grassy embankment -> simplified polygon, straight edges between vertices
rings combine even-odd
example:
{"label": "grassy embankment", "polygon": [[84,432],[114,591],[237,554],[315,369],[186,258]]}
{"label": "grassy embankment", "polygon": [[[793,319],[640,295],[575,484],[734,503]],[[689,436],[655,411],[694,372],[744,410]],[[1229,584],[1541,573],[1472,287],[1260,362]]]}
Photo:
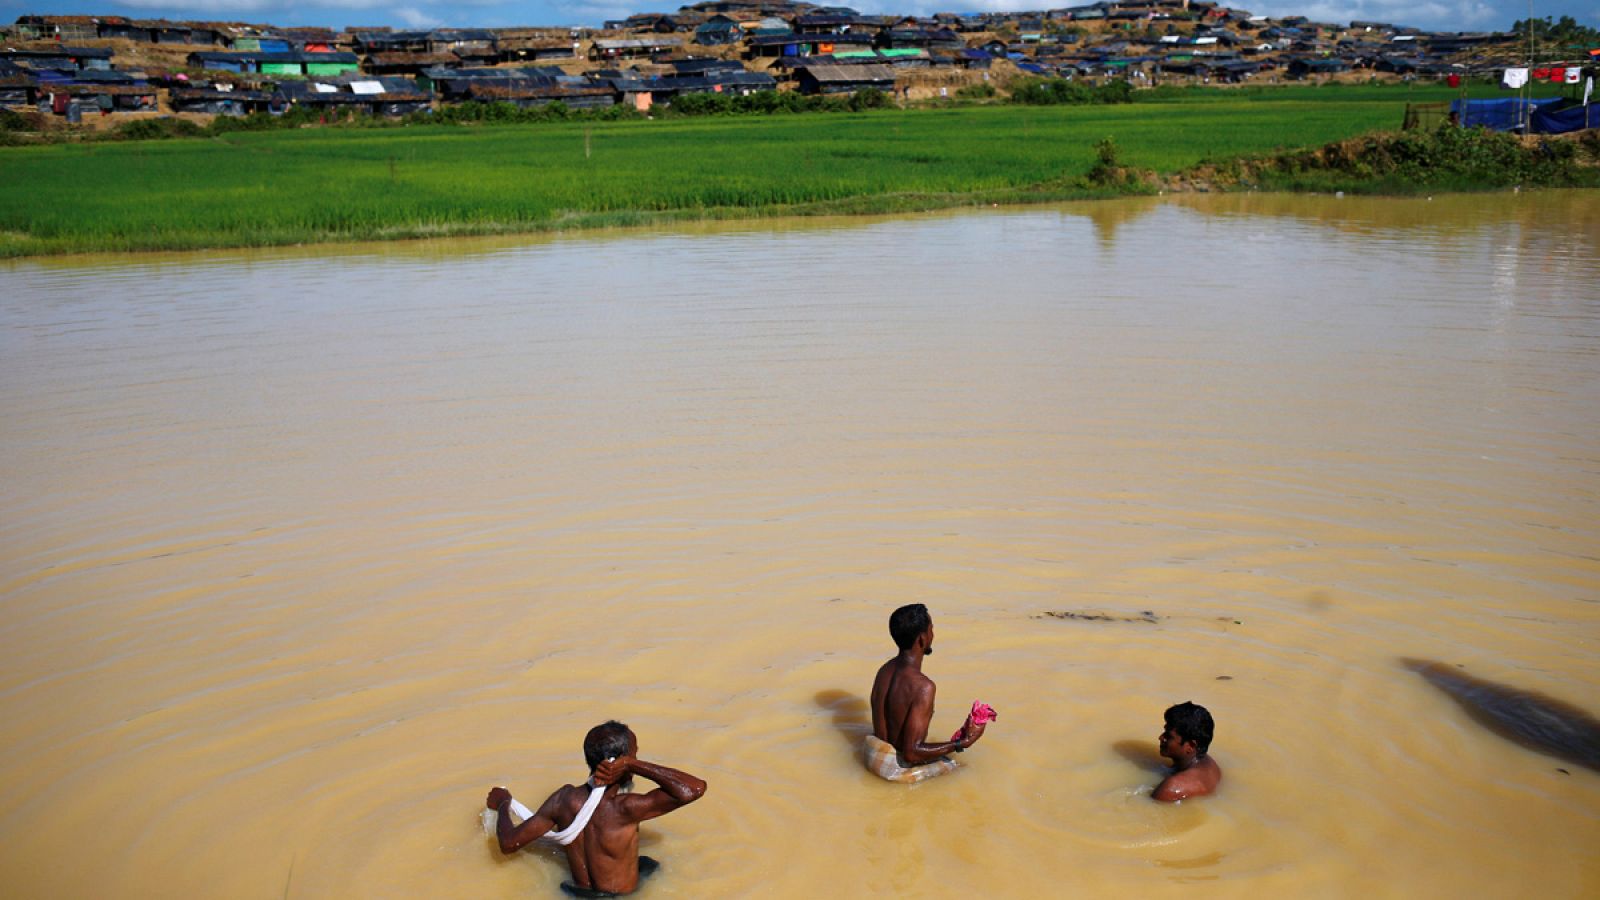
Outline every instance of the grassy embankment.
{"label": "grassy embankment", "polygon": [[1151,181],[1092,181],[1097,142],[1114,137],[1117,165],[1167,176],[1202,163],[1273,154],[1280,148],[1310,148],[1398,125],[1406,102],[1439,99],[1422,90],[1348,87],[1268,91],[1094,107],[999,107],[762,117],[554,123],[473,128],[442,126],[237,133],[206,140],[72,144],[0,149],[0,257],[78,252],[209,248],[499,233],[753,216],[895,212],[975,204],[1029,202],[1150,189]]}

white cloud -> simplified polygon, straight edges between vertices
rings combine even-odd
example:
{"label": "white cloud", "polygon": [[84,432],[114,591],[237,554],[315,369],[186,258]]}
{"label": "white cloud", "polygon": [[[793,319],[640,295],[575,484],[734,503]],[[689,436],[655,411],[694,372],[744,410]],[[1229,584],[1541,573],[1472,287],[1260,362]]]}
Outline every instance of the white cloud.
{"label": "white cloud", "polygon": [[1260,15],[1279,16],[1301,15],[1315,21],[1343,24],[1356,20],[1384,22],[1397,25],[1446,30],[1468,30],[1493,27],[1499,24],[1504,15],[1492,5],[1484,0],[1274,0],[1270,2],[1255,2],[1244,0],[1243,5]]}
{"label": "white cloud", "polygon": [[[226,19],[233,13],[252,13],[273,12],[278,13],[279,24],[290,24],[288,19],[295,18],[308,7],[294,0],[117,0],[118,5],[141,9],[164,10],[196,14]],[[367,10],[387,8],[390,0],[319,0],[313,8],[340,10]]]}
{"label": "white cloud", "polygon": [[219,16],[226,16],[232,13],[257,13],[265,10],[282,9],[286,5],[278,0],[176,0],[119,0],[119,5],[139,9],[162,10],[173,10]]}
{"label": "white cloud", "polygon": [[647,2],[637,2],[631,0],[558,0],[551,5],[570,21],[577,23],[597,23],[610,19],[621,19],[636,13],[649,11],[672,12],[679,6],[688,4],[683,1],[664,3],[657,10]]}
{"label": "white cloud", "polygon": [[432,15],[414,7],[401,7],[393,9],[393,15],[401,22],[410,28],[417,29],[432,29],[440,26],[443,22]]}

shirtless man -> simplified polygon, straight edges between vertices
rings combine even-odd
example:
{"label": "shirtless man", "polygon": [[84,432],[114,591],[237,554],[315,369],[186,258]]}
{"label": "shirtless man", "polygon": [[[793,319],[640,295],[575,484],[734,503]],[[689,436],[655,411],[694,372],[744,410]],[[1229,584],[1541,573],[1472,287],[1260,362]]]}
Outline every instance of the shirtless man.
{"label": "shirtless man", "polygon": [[928,744],[927,734],[934,709],[936,686],[921,670],[923,658],[933,652],[934,632],[930,615],[923,603],[900,607],[890,616],[890,632],[901,652],[883,664],[877,672],[871,696],[873,733],[864,739],[864,757],[869,769],[887,780],[909,783],[953,771],[958,766],[948,755],[974,745],[982,735],[986,726],[968,720],[955,740]]}
{"label": "shirtless man", "polygon": [[[628,727],[613,720],[591,729],[584,739],[584,755],[592,776],[586,785],[560,787],[531,815],[514,802],[508,789],[496,786],[489,792],[485,806],[498,811],[497,833],[500,850],[508,855],[558,828],[550,837],[563,844],[573,882],[561,884],[566,893],[580,897],[610,897],[634,891],[641,877],[650,875],[659,863],[638,853],[638,823],[663,815],[703,797],[707,783],[689,774],[637,758],[638,740]],[[635,774],[655,782],[660,787],[645,794],[627,794]],[[590,802],[594,805],[587,823],[572,827]],[[513,825],[510,814],[514,810],[526,818],[520,825]]]}
{"label": "shirtless man", "polygon": [[1214,729],[1212,717],[1204,707],[1186,701],[1167,709],[1164,714],[1165,729],[1158,740],[1159,754],[1173,762],[1173,773],[1162,781],[1153,794],[1154,799],[1165,802],[1179,801],[1213,793],[1223,776],[1219,766],[1207,753]]}

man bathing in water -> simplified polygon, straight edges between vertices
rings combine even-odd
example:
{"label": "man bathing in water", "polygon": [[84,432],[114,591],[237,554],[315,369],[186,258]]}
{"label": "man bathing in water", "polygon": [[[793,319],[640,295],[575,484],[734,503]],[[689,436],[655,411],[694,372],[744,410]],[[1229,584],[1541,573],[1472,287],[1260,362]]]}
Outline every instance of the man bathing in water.
{"label": "man bathing in water", "polygon": [[1164,714],[1165,728],[1158,741],[1160,755],[1172,761],[1174,771],[1159,784],[1152,796],[1158,801],[1171,802],[1210,794],[1215,790],[1222,777],[1220,766],[1207,754],[1214,728],[1212,717],[1204,707],[1186,701],[1167,709]]}
{"label": "man bathing in water", "polygon": [[956,770],[957,765],[948,755],[974,745],[982,735],[986,725],[969,717],[963,728],[950,742],[927,743],[927,734],[934,709],[936,688],[934,682],[921,672],[923,658],[933,652],[934,632],[930,615],[923,603],[900,607],[890,616],[890,632],[901,652],[878,669],[871,695],[873,734],[865,737],[863,750],[868,768],[886,780],[911,783]]}
{"label": "man bathing in water", "polygon": [[[639,881],[659,867],[655,860],[638,854],[638,827],[641,822],[664,815],[702,797],[707,783],[689,774],[637,758],[637,739],[627,726],[611,720],[590,730],[584,740],[584,755],[592,776],[584,786],[566,785],[554,791],[535,813],[513,800],[507,788],[497,786],[489,792],[485,806],[498,812],[496,827],[500,850],[508,855],[544,836],[563,844],[573,882],[561,884],[564,891],[577,897],[610,897],[634,891]],[[628,793],[634,774],[659,784],[658,788],[642,795]],[[525,819],[519,826],[511,822],[512,811]]]}

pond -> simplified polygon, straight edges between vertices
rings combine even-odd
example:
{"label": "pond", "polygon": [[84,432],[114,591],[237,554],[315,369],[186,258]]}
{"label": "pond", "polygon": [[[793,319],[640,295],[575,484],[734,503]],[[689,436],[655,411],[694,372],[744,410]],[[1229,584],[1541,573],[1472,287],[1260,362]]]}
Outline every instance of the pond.
{"label": "pond", "polygon": [[[1583,192],[1403,199],[1260,196],[1161,198],[881,219],[791,221],[522,239],[0,263],[0,598],[0,879],[15,896],[553,896],[565,870],[549,850],[502,858],[482,835],[476,813],[494,783],[534,805],[553,787],[583,779],[582,734],[609,717],[633,726],[645,757],[706,778],[707,798],[644,828],[643,850],[665,862],[648,896],[983,895],[1473,895],[1595,896],[1600,779],[1592,758],[1505,726],[1563,701],[1580,744],[1600,691],[1600,204]],[[875,780],[854,757],[874,668],[893,653],[887,615],[908,602],[928,603],[938,628],[936,736],[954,730],[974,697],[1001,713],[955,775],[906,789]],[[1212,710],[1223,783],[1217,796],[1168,807],[1150,801],[1163,708],[1188,699]]]}

